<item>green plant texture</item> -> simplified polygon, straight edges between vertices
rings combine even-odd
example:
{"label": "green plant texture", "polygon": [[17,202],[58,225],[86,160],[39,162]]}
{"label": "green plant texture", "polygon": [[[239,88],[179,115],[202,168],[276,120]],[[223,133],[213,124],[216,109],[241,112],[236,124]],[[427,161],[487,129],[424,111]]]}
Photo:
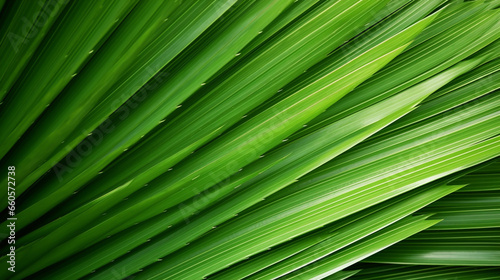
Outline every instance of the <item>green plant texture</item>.
{"label": "green plant texture", "polygon": [[0,145],[1,261],[0,279],[33,279],[40,280],[112,279],[235,280],[239,279],[460,280],[500,279],[500,0],[38,0],[0,0]]}

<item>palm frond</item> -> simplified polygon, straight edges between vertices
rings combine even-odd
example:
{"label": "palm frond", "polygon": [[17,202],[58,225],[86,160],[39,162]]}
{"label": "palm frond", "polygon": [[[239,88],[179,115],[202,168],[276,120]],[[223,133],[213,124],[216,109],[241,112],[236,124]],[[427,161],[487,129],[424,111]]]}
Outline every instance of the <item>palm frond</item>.
{"label": "palm frond", "polygon": [[[1,182],[10,192],[0,192],[3,215],[13,218],[2,221],[3,244],[1,261],[15,267],[16,272],[0,270],[1,279],[278,279],[496,279],[500,262],[499,240],[500,72],[500,1],[392,0],[289,0],[55,1],[0,1],[0,130]],[[8,227],[15,220],[15,232]]]}

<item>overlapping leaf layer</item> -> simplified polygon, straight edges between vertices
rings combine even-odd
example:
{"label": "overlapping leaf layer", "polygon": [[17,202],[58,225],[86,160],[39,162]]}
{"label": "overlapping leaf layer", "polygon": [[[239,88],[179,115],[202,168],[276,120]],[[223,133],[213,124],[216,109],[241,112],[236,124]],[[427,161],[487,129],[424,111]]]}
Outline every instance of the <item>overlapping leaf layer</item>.
{"label": "overlapping leaf layer", "polygon": [[[0,130],[1,182],[9,185],[8,166],[16,166],[16,272],[0,270],[1,279],[352,279],[496,279],[500,273],[500,37],[500,0],[471,1],[437,0],[235,0],[109,1],[22,0],[1,2]],[[7,221],[1,225],[3,241],[1,263],[7,263]],[[7,191],[0,193],[4,217],[8,215]]]}

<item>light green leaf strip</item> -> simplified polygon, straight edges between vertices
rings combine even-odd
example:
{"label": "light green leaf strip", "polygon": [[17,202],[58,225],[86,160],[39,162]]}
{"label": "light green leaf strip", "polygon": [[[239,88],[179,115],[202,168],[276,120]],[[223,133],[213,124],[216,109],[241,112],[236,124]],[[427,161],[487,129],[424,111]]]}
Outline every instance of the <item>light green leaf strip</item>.
{"label": "light green leaf strip", "polygon": [[[130,263],[126,265],[127,267],[133,263],[137,263],[137,260],[134,260],[136,261]],[[297,206],[297,203],[294,203],[294,208],[298,207]],[[166,247],[170,247],[172,245],[166,245]],[[170,237],[170,242],[173,238],[174,237]],[[177,260],[179,256],[177,254],[176,258]],[[226,212],[230,211],[228,210],[224,211]],[[303,196],[303,194],[299,194],[302,196]],[[147,254],[148,255],[152,253],[152,250],[151,253]],[[161,256],[157,256],[160,258],[161,258]],[[156,249],[158,246],[155,246]],[[216,213],[212,214],[212,217],[214,214]],[[225,207],[227,204],[226,202]],[[164,246],[159,246],[161,247],[162,247]],[[291,204],[290,207],[292,206]],[[402,184],[404,184],[403,182]],[[203,220],[205,220],[204,218]],[[452,161],[453,163],[453,160]],[[208,243],[208,240],[207,241]]]}
{"label": "light green leaf strip", "polygon": [[[319,9],[291,27],[287,32],[267,43],[266,48],[262,53],[257,53],[247,59],[238,71],[228,73],[229,77],[220,85],[216,86],[200,99],[190,108],[165,125],[150,138],[135,147],[110,169],[106,170],[103,175],[99,178],[101,187],[91,190],[97,195],[107,189],[118,186],[127,178],[140,177],[136,182],[146,183],[156,178],[207,141],[221,133],[242,117],[240,112],[248,110],[276,92],[280,84],[292,79],[308,67],[319,60],[334,47],[338,45],[345,39],[349,38],[357,27],[367,20],[365,14],[359,11],[364,7],[371,4],[364,2],[348,9],[334,9],[337,5],[348,6],[351,2],[347,1],[340,3],[334,1],[325,3],[327,10]],[[325,36],[335,30],[340,34],[334,37]],[[255,72],[255,68],[262,68],[269,76],[264,75],[260,72]],[[311,29],[318,24],[324,24],[312,33]],[[306,46],[316,49],[313,55],[307,55],[311,52]],[[331,68],[319,78],[327,75],[336,68]],[[343,24],[345,20],[349,20],[349,24]],[[206,141],[197,141],[201,137]],[[210,138],[203,138],[207,134]],[[293,71],[289,68],[298,69]]]}
{"label": "light green leaf strip", "polygon": [[479,239],[474,242],[474,240],[468,240],[464,242],[428,241],[404,241],[377,254],[366,260],[369,262],[401,264],[430,265],[467,266],[500,266],[500,243],[498,239],[493,242],[488,240],[484,241]]}
{"label": "light green leaf strip", "polygon": [[[262,249],[272,245],[272,238],[286,239],[295,235],[304,227],[314,224],[320,224],[322,219],[331,221],[335,216],[343,215],[340,207],[344,208],[348,205],[343,205],[343,201],[339,197],[331,202],[332,208],[325,212],[326,208],[321,210],[320,204],[315,204],[316,211],[320,210],[320,212],[305,212],[297,219],[290,217],[283,220],[279,225],[267,224],[279,217],[284,218],[284,212],[278,208],[271,211],[266,211],[265,220],[261,220],[257,223],[249,217],[244,218],[246,226],[242,227],[242,224],[234,223],[220,228],[224,231],[216,230],[211,234],[207,235],[195,245],[191,245],[176,253],[173,259],[169,258],[170,262],[163,264],[156,264],[157,270],[172,274],[170,269],[166,270],[166,266],[174,268],[176,267],[175,263],[180,263],[181,256],[186,258],[186,263],[179,267],[179,273],[187,273],[186,269],[188,269],[187,262],[191,265],[197,264],[198,269],[202,268],[201,263],[205,262],[213,258],[217,258],[219,264],[222,259],[222,254],[231,252],[231,256],[226,256],[230,259],[235,259],[237,253],[241,256],[248,254],[248,250],[257,250],[256,246]],[[460,161],[479,156],[478,151],[485,152],[491,157],[491,153],[498,154],[500,148],[498,145],[499,138],[488,140],[478,144],[489,146],[491,150],[487,152],[488,148],[484,149],[481,147],[473,147],[468,150],[458,153],[464,157]],[[365,196],[357,190],[354,198],[350,197],[349,202],[357,209],[366,205],[368,197]],[[292,199],[288,201],[294,200],[293,205],[288,205],[287,212],[296,212],[305,205],[298,203],[297,199]],[[464,163],[457,162],[457,153],[449,159],[449,164],[454,165],[456,164],[463,165]],[[407,189],[411,184],[403,179],[399,184]],[[385,191],[378,185],[375,192],[380,193]],[[261,236],[257,233],[263,230],[267,232],[265,237]],[[436,177],[422,171],[420,175]],[[217,254],[206,248],[215,247]],[[379,194],[373,193],[369,196],[380,198]],[[304,193],[296,194],[301,197],[307,197]],[[238,240],[238,237],[244,237],[246,241]],[[273,225],[273,228],[263,228],[268,225]],[[269,217],[269,213],[276,213],[273,217]],[[233,239],[229,244],[226,238]],[[431,168],[433,173],[437,171],[435,168]],[[251,235],[243,233],[253,231]],[[260,215],[253,214],[254,219]],[[226,248],[217,248],[214,246],[222,246]],[[241,235],[235,235],[241,230]],[[246,243],[252,241],[252,246]],[[229,251],[226,251],[229,247],[233,248]],[[455,170],[451,167],[450,173]],[[227,234],[230,234],[224,238],[221,237]],[[249,222],[253,227],[248,227]],[[447,166],[442,162],[442,166]],[[214,262],[209,265],[214,266]]]}
{"label": "light green leaf strip", "polygon": [[[464,10],[467,18],[434,36],[428,38],[418,44],[412,43],[411,48],[396,59],[370,79],[361,85],[350,95],[345,98],[342,103],[329,109],[310,123],[304,130],[314,130],[316,126],[321,126],[323,122],[331,122],[344,117],[363,107],[368,106],[436,74],[455,64],[486,46],[500,37],[500,30],[497,26],[499,22],[500,12],[496,10],[484,12],[479,15],[469,10]],[[481,34],[470,31],[472,27],[483,30]],[[433,31],[433,27],[429,27],[422,34],[426,34]]]}
{"label": "light green leaf strip", "polygon": [[[500,63],[500,58],[489,63],[469,73],[463,75],[468,78],[458,85],[456,83],[436,93],[437,97],[431,95],[432,99],[423,103],[418,110],[409,114],[384,131],[385,134],[405,126],[411,125],[417,122],[460,106],[468,102],[473,102],[478,98],[497,90],[500,88]],[[456,79],[462,79],[460,77]]]}
{"label": "light green leaf strip", "polygon": [[[219,200],[236,191],[242,182],[266,170],[271,166],[258,167],[262,169],[255,170],[250,168],[246,169],[230,180],[227,180],[196,196],[192,200],[179,204],[178,207],[167,210],[151,219],[145,222],[132,227],[122,232],[115,236],[109,237],[85,251],[81,252],[79,257],[74,260],[80,264],[77,266],[69,266],[59,267],[62,269],[52,270],[47,277],[63,278],[66,277],[79,277],[91,272],[100,266],[106,264],[145,242],[150,238],[180,223],[184,222],[188,223],[192,216],[212,205]],[[21,238],[18,242],[21,246],[40,238],[54,231],[63,224],[70,221],[90,207],[94,205],[96,200],[92,200],[86,205],[68,215],[56,220],[52,223],[37,230]],[[92,254],[94,258],[88,258],[87,254]],[[92,216],[90,212],[85,212],[87,216]],[[66,231],[58,229],[63,235]],[[95,213],[100,216],[100,211]],[[84,224],[80,219],[79,223]]]}
{"label": "light green leaf strip", "polygon": [[409,217],[397,222],[390,226],[340,251],[301,269],[297,271],[279,278],[282,279],[321,279],[341,270],[397,242],[406,238],[439,222],[439,220],[424,220],[428,217]]}
{"label": "light green leaf strip", "polygon": [[500,269],[493,267],[467,267],[445,266],[418,266],[396,265],[377,265],[376,267],[364,268],[356,275],[351,278],[353,280],[380,280],[384,279],[391,280],[406,280],[410,277],[414,279],[423,280],[445,279],[448,280],[468,280],[472,279],[491,280],[497,278]]}
{"label": "light green leaf strip", "polygon": [[322,279],[329,280],[342,280],[349,279],[360,271],[361,270],[356,270],[352,271],[339,271],[327,277],[326,277]]}
{"label": "light green leaf strip", "polygon": [[[193,79],[197,80],[209,75],[211,70],[215,70],[232,56],[227,51],[227,44],[232,42],[231,47],[236,51],[256,34],[252,29],[258,29],[260,25],[265,25],[286,6],[286,2],[276,1],[251,5],[244,18],[240,17],[237,25],[228,23],[231,32],[223,33],[225,36],[215,36],[213,42],[200,52],[183,70],[176,73],[184,83],[178,83],[177,79],[173,77],[161,86],[158,93],[143,102],[124,120],[111,125],[113,129],[112,133],[107,135],[99,145],[93,147],[92,152],[81,159],[78,165],[74,167],[67,167],[57,170],[60,174],[55,175],[48,179],[48,185],[44,185],[43,198],[27,209],[25,221],[27,224],[47,211],[69,196],[76,190],[93,177],[112,160],[118,156],[134,142],[140,139],[142,135],[155,126],[165,115],[174,110],[179,102],[178,98],[186,98],[183,94],[171,95],[177,91],[183,89],[185,93],[190,93],[200,86],[201,82],[193,82]],[[193,71],[193,67],[199,70]],[[203,71],[202,75],[197,71]],[[247,27],[251,24],[251,28]]]}
{"label": "light green leaf strip", "polygon": [[[126,216],[130,217],[124,213],[131,211],[135,212],[140,208],[144,208],[140,215],[136,216],[136,221],[146,218],[159,210],[173,206],[176,203],[188,198],[184,195],[190,190],[184,189],[180,189],[184,183],[189,183],[191,187],[193,187],[192,178],[205,175],[199,173],[203,171],[201,169],[191,176],[189,174],[185,175],[181,173],[182,181],[177,181],[176,185],[171,184],[169,188],[159,193],[152,188],[150,188],[139,194],[133,198],[134,202],[138,202],[131,208],[127,208],[127,210],[120,212],[112,219],[114,223]],[[240,131],[234,131],[233,134],[228,134],[226,139],[222,138],[220,140],[221,144],[225,142],[231,146],[219,145],[215,141],[213,145],[217,148],[213,150],[207,150],[207,153],[199,153],[196,162],[200,159],[209,158],[213,159],[216,156],[224,156],[224,158],[235,158],[234,153],[242,153],[239,151],[248,151],[248,149],[242,148],[238,142],[233,142],[232,138],[242,139]],[[293,124],[296,123],[302,123],[302,121],[294,121],[293,118],[297,118],[299,119],[308,117],[306,113],[298,114],[293,110],[295,106],[299,107],[300,103],[295,103],[295,100],[290,100],[290,102],[285,102],[283,106],[291,106],[287,103],[293,104],[290,108],[291,113],[281,110],[276,110],[279,112],[286,112],[289,117],[283,118]],[[281,133],[285,134],[289,133],[284,126],[279,125],[279,123],[271,127],[274,129],[278,128],[283,131],[274,130],[278,135],[273,137],[271,141],[282,139]],[[261,127],[265,130],[262,131],[266,134],[266,122],[263,123],[256,118],[255,123],[248,123],[248,127],[256,125],[255,129]],[[212,168],[202,172],[204,172],[212,174],[217,171],[218,165],[213,166],[207,165]],[[131,221],[127,218],[129,221],[124,224],[120,222],[121,226],[112,230],[115,232],[121,228],[125,228]],[[248,129],[247,127],[242,127],[241,131],[246,133],[252,132],[252,129]],[[245,141],[245,145],[250,145],[250,151],[255,145],[250,141]],[[273,118],[280,118],[283,113],[279,113],[271,118],[269,121],[273,121]],[[328,106],[328,100],[322,100],[321,106]],[[310,110],[314,109],[314,107],[306,106],[302,106]],[[196,166],[191,165],[189,170],[193,170],[191,168],[197,169]],[[232,147],[233,145],[241,147],[236,150]],[[163,197],[169,197],[169,201],[164,201]],[[256,139],[262,138],[257,133]],[[183,192],[175,192],[178,188]],[[337,97],[333,95],[333,100],[337,99]],[[160,204],[155,203],[161,201],[163,202]],[[305,102],[310,100],[304,99]],[[261,153],[255,152],[257,155]],[[202,166],[206,166],[204,162]],[[128,200],[125,204],[129,204]],[[175,170],[171,173],[174,174]]]}
{"label": "light green leaf strip", "polygon": [[[397,38],[393,40],[398,41],[399,41],[399,38]],[[380,47],[381,50],[384,46],[382,45],[378,47]],[[413,32],[418,31],[416,30],[412,30],[414,29],[410,30]],[[257,194],[257,196],[263,197],[261,195]],[[224,211],[226,212],[224,213],[232,213],[230,212]],[[392,41],[388,41],[387,44],[388,44]],[[169,197],[172,198],[172,196]],[[252,203],[251,200],[250,202]],[[247,201],[246,203],[248,203]],[[201,226],[200,228],[202,228]],[[138,262],[137,264],[139,264]],[[131,267],[130,265],[129,267]],[[241,209],[241,206],[240,207]]]}
{"label": "light green leaf strip", "polygon": [[[282,275],[290,272],[315,261],[344,247],[353,242],[369,235],[410,214],[429,203],[459,189],[461,187],[441,186],[432,185],[431,187],[425,187],[399,197],[350,216],[341,221],[334,223],[335,227],[332,230],[333,236],[328,239],[293,256],[273,265],[253,275],[249,279],[274,279]],[[245,268],[255,270],[263,267],[259,264],[264,259],[260,257],[252,261],[247,261],[243,263],[244,265],[237,266],[232,269],[217,275],[215,279],[238,279],[244,277]],[[269,255],[273,254],[274,249],[269,252]],[[329,224],[327,227],[332,228]]]}
{"label": "light green leaf strip", "polygon": [[[173,59],[230,8],[235,0],[215,0],[199,2],[190,1],[185,3],[171,15],[171,21],[162,20],[145,28],[158,28],[159,31],[144,31],[142,39],[129,38],[134,44],[129,48],[120,48],[133,57],[131,61],[116,60],[118,52],[114,48],[104,49],[102,55],[96,54],[96,62],[92,62],[88,69],[83,70],[82,77],[76,80],[62,97],[40,121],[41,125],[36,127],[25,142],[21,140],[21,157],[15,159],[20,161],[21,167],[30,170],[38,168],[20,180],[19,190],[23,191],[53,167],[56,173],[57,180],[75,167],[67,154],[79,145],[99,146],[104,138],[109,138],[123,116],[128,117],[128,112],[147,96],[158,90],[159,84],[164,83],[169,74],[160,70]],[[140,26],[135,20],[144,20],[144,10],[156,7],[145,2],[135,10],[127,21],[111,39],[110,44],[122,44],[121,37],[133,35],[134,31],[127,29],[132,25],[136,32],[141,33]],[[106,119],[125,102],[128,102],[118,110],[119,116],[114,122]],[[117,72],[115,66],[128,65],[122,72]],[[166,15],[174,2],[161,6],[167,9]],[[112,68],[107,70],[101,63],[110,63]],[[100,73],[106,70],[106,74],[95,76],[92,70]],[[65,161],[59,166],[58,162],[66,156]],[[100,101],[96,107],[91,107],[96,101]],[[92,77],[93,81],[87,81],[88,75]],[[92,98],[88,98],[88,92],[92,92]],[[60,115],[65,113],[69,114],[65,118]],[[31,155],[28,160],[22,155]],[[77,153],[79,158],[86,154]],[[160,9],[160,17],[165,16]],[[37,139],[45,139],[45,141],[33,141]],[[139,47],[146,44],[145,50]],[[124,59],[123,56],[118,55],[118,59]],[[153,80],[142,88],[150,79]],[[95,135],[89,137],[89,132]],[[78,90],[79,94],[72,92]],[[50,187],[47,191],[53,191]],[[78,98],[72,97],[77,94]]]}
{"label": "light green leaf strip", "polygon": [[[432,11],[440,1],[413,1],[411,5],[383,20],[373,27],[360,34],[361,35],[349,41],[340,47],[319,63],[308,69],[306,72],[284,87],[282,91],[276,94],[261,105],[247,114],[249,117],[257,114],[276,103],[297,90],[329,72],[331,68],[339,66],[367,50],[373,47],[408,27],[424,17]],[[295,135],[288,138],[293,139],[297,137]],[[301,130],[296,134],[300,135]]]}

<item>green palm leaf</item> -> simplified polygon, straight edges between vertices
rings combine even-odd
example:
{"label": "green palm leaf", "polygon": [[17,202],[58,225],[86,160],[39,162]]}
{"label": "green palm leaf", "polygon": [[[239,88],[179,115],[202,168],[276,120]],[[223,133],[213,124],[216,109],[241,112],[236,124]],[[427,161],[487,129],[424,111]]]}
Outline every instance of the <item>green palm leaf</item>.
{"label": "green palm leaf", "polygon": [[1,223],[3,261],[9,269],[0,270],[1,279],[361,279],[495,279],[500,264],[499,237],[500,76],[500,0],[449,1],[445,0],[286,0],[58,1],[0,1],[0,129],[1,184],[11,188],[0,194],[4,217],[10,217]]}

